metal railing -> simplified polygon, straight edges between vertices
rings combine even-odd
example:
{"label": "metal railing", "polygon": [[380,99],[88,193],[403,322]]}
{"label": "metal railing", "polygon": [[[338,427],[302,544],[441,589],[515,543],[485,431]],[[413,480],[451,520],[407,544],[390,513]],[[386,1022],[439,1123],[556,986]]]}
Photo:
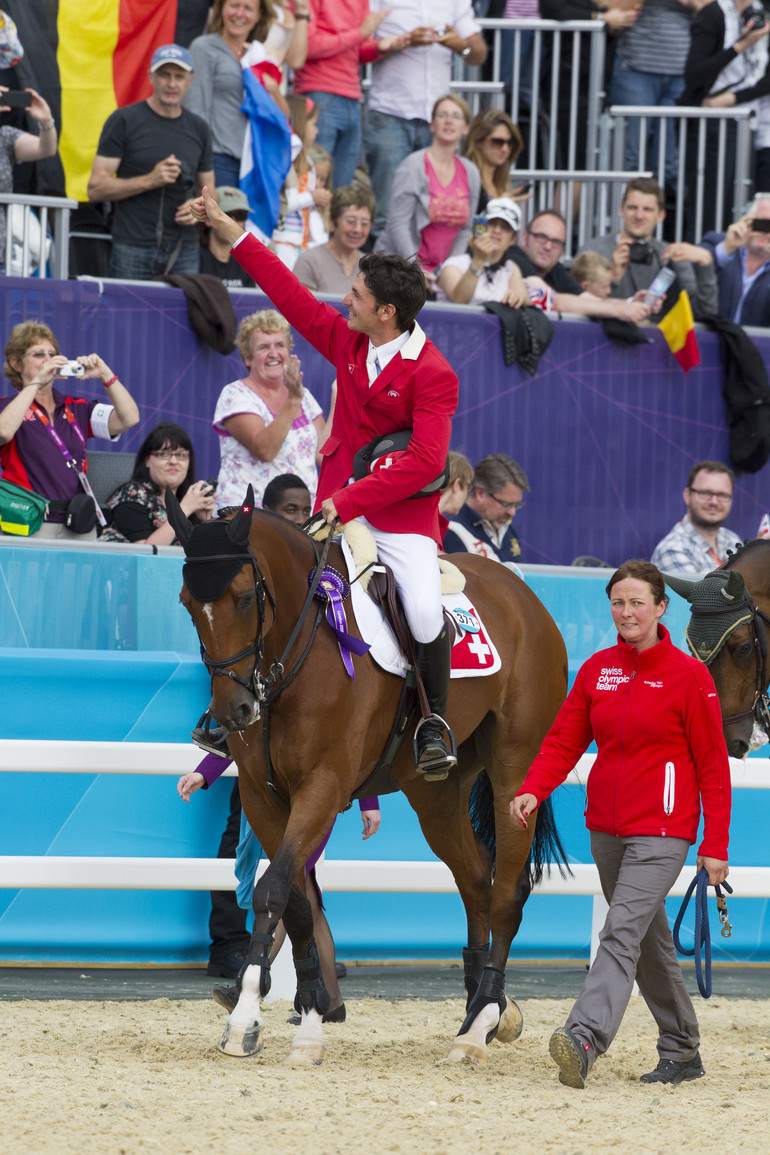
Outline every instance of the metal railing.
{"label": "metal railing", "polygon": [[[19,235],[14,236],[10,210],[0,208],[6,215],[6,239],[4,268],[6,275],[29,276],[35,271],[40,278],[48,276],[48,264],[55,279],[67,279],[69,268],[70,213],[78,208],[78,202],[73,199],[22,194],[0,193],[0,206],[21,206],[23,214]],[[53,245],[49,246],[49,215],[53,234]],[[37,245],[32,237],[34,233],[37,238]]]}
{"label": "metal railing", "polygon": [[[687,231],[690,239],[700,240],[710,228],[721,232],[726,208],[731,220],[739,218],[749,197],[752,147],[751,128],[752,109],[748,106],[725,109],[614,105],[609,110],[612,139],[611,162],[615,168],[623,168],[630,122],[638,121],[639,137],[638,166],[651,168],[662,189],[666,184],[667,125],[674,121],[676,142],[677,175],[675,182],[675,240],[680,241]],[[716,171],[706,171],[708,137],[711,131],[716,134]],[[716,190],[711,219],[706,219],[705,194],[707,183]],[[657,128],[657,156],[648,158],[648,137],[652,128]],[[732,203],[726,206],[724,202],[726,180],[732,187]],[[734,149],[729,145],[730,123],[735,125]],[[694,150],[696,158],[694,171],[688,163]],[[731,159],[733,163],[732,181],[729,172]],[[613,216],[617,221],[618,202]]]}

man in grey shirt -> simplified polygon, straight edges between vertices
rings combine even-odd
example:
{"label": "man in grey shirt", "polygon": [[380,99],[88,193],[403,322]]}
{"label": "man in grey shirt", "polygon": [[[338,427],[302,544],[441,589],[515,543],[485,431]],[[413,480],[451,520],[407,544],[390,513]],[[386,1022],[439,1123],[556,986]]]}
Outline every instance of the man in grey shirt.
{"label": "man in grey shirt", "polygon": [[[610,104],[667,107],[675,106],[684,90],[684,71],[691,40],[690,29],[693,16],[707,0],[645,0],[634,24],[618,36],[610,88]],[[629,171],[639,170],[640,142],[640,122],[638,118],[629,118],[625,149],[625,168]],[[677,152],[673,120],[666,120],[665,180],[667,185],[675,186],[677,179]],[[651,118],[647,125],[647,136],[644,168],[657,163],[660,122],[657,118]]]}
{"label": "man in grey shirt", "polygon": [[696,321],[718,313],[718,298],[716,274],[712,253],[704,247],[684,242],[669,244],[654,238],[655,229],[665,216],[663,192],[657,182],[650,178],[634,178],[626,188],[620,211],[622,226],[619,232],[588,240],[581,250],[598,252],[612,263],[612,297],[628,299],[640,290],[648,288],[664,262],[671,261],[678,278],[679,288],[687,291]]}

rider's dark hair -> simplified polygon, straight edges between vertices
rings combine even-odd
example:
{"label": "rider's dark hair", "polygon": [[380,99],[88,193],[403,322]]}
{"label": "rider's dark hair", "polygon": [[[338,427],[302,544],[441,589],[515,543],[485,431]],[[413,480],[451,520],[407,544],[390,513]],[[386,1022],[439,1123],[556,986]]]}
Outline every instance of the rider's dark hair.
{"label": "rider's dark hair", "polygon": [[659,569],[655,565],[648,561],[640,559],[631,559],[622,564],[613,574],[606,587],[607,597],[612,598],[612,589],[615,584],[626,579],[634,579],[644,582],[649,585],[655,604],[659,605],[664,601],[668,602],[664,579]]}
{"label": "rider's dark hair", "polygon": [[147,461],[150,455],[162,449],[177,450],[185,450],[190,454],[187,472],[176,492],[177,499],[181,500],[195,480],[195,455],[193,445],[189,435],[181,426],[170,422],[165,422],[157,425],[150,431],[138,449],[132,474],[132,480],[142,483],[153,484]]}
{"label": "rider's dark hair", "polygon": [[309,492],[306,484],[298,475],[288,473],[279,475],[271,480],[266,487],[262,499],[263,508],[274,511],[288,489],[302,489]]}
{"label": "rider's dark hair", "polygon": [[409,330],[426,301],[426,286],[423,272],[419,263],[394,254],[370,253],[360,258],[359,267],[366,287],[374,296],[377,306],[392,304],[396,312],[396,320],[400,333]]}

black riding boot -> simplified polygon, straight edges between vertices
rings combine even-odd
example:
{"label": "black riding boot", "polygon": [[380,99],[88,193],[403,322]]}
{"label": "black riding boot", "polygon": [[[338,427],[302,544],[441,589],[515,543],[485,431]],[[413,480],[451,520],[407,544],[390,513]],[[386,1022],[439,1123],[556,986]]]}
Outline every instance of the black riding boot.
{"label": "black riding boot", "polygon": [[[438,637],[429,643],[415,642],[415,652],[418,670],[423,682],[432,716],[418,723],[414,743],[416,768],[428,780],[442,780],[446,778],[450,769],[456,765],[457,759],[454,738],[445,720],[450,680],[451,644],[447,627],[445,623]],[[445,739],[445,731],[449,737],[449,745]]]}

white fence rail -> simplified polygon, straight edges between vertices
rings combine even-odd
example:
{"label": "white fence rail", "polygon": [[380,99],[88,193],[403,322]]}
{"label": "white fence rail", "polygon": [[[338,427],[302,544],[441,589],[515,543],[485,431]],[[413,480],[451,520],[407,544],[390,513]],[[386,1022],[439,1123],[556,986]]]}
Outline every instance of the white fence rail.
{"label": "white fence rail", "polygon": [[[199,890],[236,889],[232,861],[211,858],[59,856],[0,855],[0,888]],[[0,771],[18,772],[112,774],[156,774],[177,775],[195,770],[201,758],[199,750],[188,744],[36,741],[0,740]],[[387,861],[367,860],[322,860],[318,867],[319,882],[324,890],[346,892],[456,893],[451,872],[439,861]],[[572,877],[562,878],[555,869],[540,885],[538,894],[601,896],[597,870],[592,864],[572,864]],[[730,760],[733,788],[770,788],[770,767],[765,759]],[[731,866],[731,876],[740,897],[770,897],[770,868]],[[583,755],[567,781],[584,785],[593,761],[593,755]],[[685,869],[672,890],[672,895],[684,895],[692,875],[692,868]],[[260,872],[267,870],[267,862],[260,863]],[[224,773],[234,775],[234,767]]]}

